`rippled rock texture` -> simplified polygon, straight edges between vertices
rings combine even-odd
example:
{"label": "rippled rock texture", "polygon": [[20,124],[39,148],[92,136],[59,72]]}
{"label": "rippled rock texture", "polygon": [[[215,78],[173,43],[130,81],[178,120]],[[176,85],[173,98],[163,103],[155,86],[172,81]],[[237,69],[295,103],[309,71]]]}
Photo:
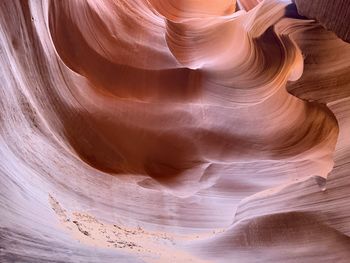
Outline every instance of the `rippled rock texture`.
{"label": "rippled rock texture", "polygon": [[[289,1],[275,0],[155,0],[12,0],[0,0],[0,262],[192,262],[197,263],[228,262],[350,262],[350,45],[325,29],[324,25],[348,41],[349,21],[342,16],[330,27],[322,18],[333,19],[336,6],[322,5],[316,8],[315,1],[296,1],[296,5]],[[305,17],[317,18],[320,22]]]}
{"label": "rippled rock texture", "polygon": [[330,30],[334,31],[339,37],[348,42],[350,42],[350,1],[348,0],[311,0],[294,0],[297,5],[299,13],[311,18],[315,19],[321,23],[325,27]]}

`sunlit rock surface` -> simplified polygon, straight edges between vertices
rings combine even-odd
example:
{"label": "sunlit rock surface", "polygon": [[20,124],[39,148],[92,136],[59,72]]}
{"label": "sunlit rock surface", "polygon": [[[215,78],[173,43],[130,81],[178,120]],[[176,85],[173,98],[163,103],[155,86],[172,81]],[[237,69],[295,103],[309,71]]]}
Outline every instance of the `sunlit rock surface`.
{"label": "sunlit rock surface", "polygon": [[[289,1],[275,0],[200,0],[42,0],[0,1],[0,262],[191,262],[198,263],[221,262],[350,262],[350,46],[316,21],[305,17],[314,10],[312,4],[306,13]],[[343,20],[331,29],[346,40],[350,21]],[[317,12],[331,12],[332,8],[324,5]]]}

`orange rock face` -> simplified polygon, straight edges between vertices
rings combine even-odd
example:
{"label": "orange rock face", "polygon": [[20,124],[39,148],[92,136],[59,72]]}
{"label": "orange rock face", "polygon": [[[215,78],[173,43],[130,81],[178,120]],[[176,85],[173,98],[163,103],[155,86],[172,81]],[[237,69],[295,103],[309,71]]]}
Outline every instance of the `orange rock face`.
{"label": "orange rock face", "polygon": [[[0,1],[0,262],[192,262],[196,263],[307,262],[348,262],[350,255],[350,140],[350,45],[323,27],[324,23],[307,19],[319,17],[309,14],[323,10],[333,14],[333,9],[305,7],[306,2],[296,1],[296,5],[286,0],[138,0],[63,0]],[[338,24],[335,33],[348,31]]]}

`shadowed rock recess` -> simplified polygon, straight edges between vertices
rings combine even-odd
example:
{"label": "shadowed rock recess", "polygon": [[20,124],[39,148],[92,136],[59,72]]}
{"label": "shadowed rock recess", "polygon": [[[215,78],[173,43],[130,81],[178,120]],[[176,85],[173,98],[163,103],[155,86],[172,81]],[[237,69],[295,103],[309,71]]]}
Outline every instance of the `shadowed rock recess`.
{"label": "shadowed rock recess", "polygon": [[265,262],[284,263],[327,262],[348,263],[350,258],[350,84],[349,1],[221,0],[0,0],[0,262],[43,263],[48,262],[191,263],[244,263]]}

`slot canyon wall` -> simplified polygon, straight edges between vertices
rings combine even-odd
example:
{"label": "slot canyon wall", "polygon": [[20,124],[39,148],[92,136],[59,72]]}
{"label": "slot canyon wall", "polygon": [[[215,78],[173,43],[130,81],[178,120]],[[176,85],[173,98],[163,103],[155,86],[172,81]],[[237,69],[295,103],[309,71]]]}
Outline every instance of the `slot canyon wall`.
{"label": "slot canyon wall", "polygon": [[0,263],[81,262],[182,263],[325,262],[350,263],[350,43],[350,1],[261,0],[37,0],[0,0]]}

